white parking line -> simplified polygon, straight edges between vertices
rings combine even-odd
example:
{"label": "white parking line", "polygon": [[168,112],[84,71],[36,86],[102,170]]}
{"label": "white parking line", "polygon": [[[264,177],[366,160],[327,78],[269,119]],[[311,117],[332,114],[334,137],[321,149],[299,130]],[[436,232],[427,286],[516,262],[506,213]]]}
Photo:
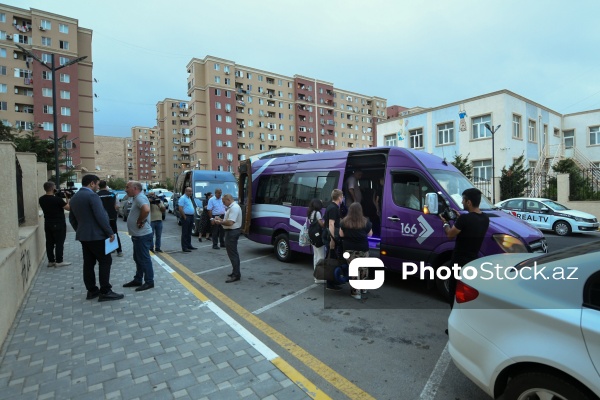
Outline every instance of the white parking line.
{"label": "white parking line", "polygon": [[[231,267],[231,264],[227,264],[222,266],[194,273],[197,275],[199,275],[215,271],[226,268]],[[266,256],[262,256],[246,260],[240,261],[240,263],[244,263],[264,258],[269,257],[271,257],[271,255],[264,255]]]}
{"label": "white parking line", "polygon": [[447,342],[427,382],[420,395],[419,400],[433,400],[437,393],[438,388],[443,378],[448,367],[449,363],[451,359],[448,349],[448,343]]}
{"label": "white parking line", "polygon": [[297,296],[309,290],[322,285],[316,284],[315,284],[310,285],[310,286],[300,290],[292,294],[286,296],[276,301],[257,310],[251,313],[257,315],[272,308]]}

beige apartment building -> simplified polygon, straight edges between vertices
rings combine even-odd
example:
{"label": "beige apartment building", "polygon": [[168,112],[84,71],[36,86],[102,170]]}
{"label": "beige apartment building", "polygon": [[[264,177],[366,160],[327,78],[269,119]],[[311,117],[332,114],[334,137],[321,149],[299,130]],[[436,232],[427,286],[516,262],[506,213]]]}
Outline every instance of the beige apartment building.
{"label": "beige apartment building", "polygon": [[160,181],[161,177],[159,174],[159,161],[160,131],[156,126],[152,128],[139,126],[135,126],[131,128],[131,139],[126,140],[125,145],[125,161],[128,180],[135,180],[149,184]]}
{"label": "beige apartment building", "polygon": [[[296,147],[323,150],[365,148],[375,146],[376,123],[386,119],[386,99],[337,88],[332,83],[299,75],[287,76],[237,64],[233,61],[207,56],[203,59],[194,58],[187,64],[189,101],[186,113],[189,117],[189,163],[190,168],[236,171],[240,161],[252,155],[282,147]],[[169,143],[174,127],[165,130],[165,142]]]}
{"label": "beige apartment building", "polygon": [[189,110],[187,101],[174,99],[166,99],[157,103],[156,109],[157,115],[157,126],[160,134],[159,157],[159,181],[162,182],[168,177],[174,184],[178,175],[182,172],[191,168],[190,161],[190,148],[191,142]]}
{"label": "beige apartment building", "polygon": [[[5,124],[23,131],[35,131],[42,139],[54,139],[53,113],[56,111],[58,138],[66,138],[58,144],[68,151],[68,157],[61,170],[72,169],[74,175],[95,170],[92,71],[92,33],[90,29],[79,27],[77,19],[34,9],[29,10],[0,4],[0,120]],[[63,65],[76,58],[86,56],[84,60],[56,71],[55,77],[56,95],[56,106],[54,110],[52,98],[52,75],[50,70],[18,48],[18,44],[34,55],[48,66],[52,65],[53,58],[56,66]],[[73,176],[72,180],[80,180],[80,176]]]}
{"label": "beige apartment building", "polygon": [[120,137],[105,136],[95,135],[95,174],[104,180],[120,178],[127,179],[126,170],[125,165],[123,161],[126,155],[125,146],[126,142],[126,138]]}

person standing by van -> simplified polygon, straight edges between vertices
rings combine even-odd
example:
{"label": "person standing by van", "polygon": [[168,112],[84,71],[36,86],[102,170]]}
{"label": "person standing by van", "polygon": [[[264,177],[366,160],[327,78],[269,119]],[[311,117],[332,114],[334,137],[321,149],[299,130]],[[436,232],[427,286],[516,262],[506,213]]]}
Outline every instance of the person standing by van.
{"label": "person standing by van", "polygon": [[[340,216],[340,206],[344,198],[342,190],[334,189],[331,194],[332,198],[332,202],[327,206],[324,218],[324,224],[326,228],[327,239],[325,241],[325,257],[333,258],[340,260],[342,255],[341,250],[339,231],[341,217]],[[342,288],[333,281],[327,281],[326,289],[339,291]]]}
{"label": "person standing by van", "polygon": [[194,205],[192,197],[192,187],[185,187],[185,194],[178,199],[178,203],[179,213],[181,220],[182,231],[181,236],[181,244],[182,252],[190,252],[193,250],[198,249],[191,245],[192,224],[194,223]]}
{"label": "person standing by van", "polygon": [[[368,237],[373,235],[372,224],[363,214],[362,206],[358,203],[353,203],[349,208],[347,216],[340,221],[340,236],[344,253],[349,253],[348,263],[357,258],[369,257],[369,248]],[[368,268],[359,268],[359,275],[358,279],[366,279],[368,275]],[[350,295],[356,299],[361,299],[361,291],[353,288],[352,287]]]}
{"label": "person standing by van", "polygon": [[[468,211],[468,214],[460,215],[455,211],[458,216],[453,227],[441,214],[440,217],[443,223],[443,228],[445,233],[448,238],[456,238],[456,242],[451,262],[461,267],[478,258],[479,251],[489,225],[489,217],[479,209],[482,194],[481,191],[475,188],[469,188],[462,192],[462,204],[464,209]],[[450,304],[451,308],[453,307],[456,289],[456,281],[452,275],[449,279]]]}
{"label": "person standing by van", "polygon": [[[307,217],[310,225],[315,222],[322,228],[324,227],[324,223],[323,218],[321,214],[321,210],[323,207],[321,200],[314,198],[310,203],[307,213]],[[326,247],[324,243],[318,247],[311,243],[312,248],[313,252],[313,267],[316,271],[317,264],[322,261],[325,257],[325,251]],[[325,283],[325,281],[315,279],[315,283]]]}
{"label": "person standing by van", "polygon": [[223,202],[226,208],[225,218],[215,217],[214,221],[218,226],[223,226],[226,232],[225,239],[227,254],[232,264],[232,273],[228,275],[230,277],[225,283],[231,283],[241,280],[240,262],[239,253],[237,247],[239,238],[241,234],[242,218],[242,212],[240,206],[233,199],[232,194],[226,194],[223,198]]}
{"label": "person standing by van", "polygon": [[66,196],[66,202],[55,194],[56,187],[54,182],[46,182],[43,186],[45,194],[39,198],[39,204],[43,211],[44,215],[44,225],[46,248],[48,260],[48,267],[60,267],[69,265],[72,263],[63,261],[64,245],[66,237],[66,223],[64,210],[70,211],[69,200]]}
{"label": "person standing by van", "polygon": [[362,199],[362,196],[359,184],[359,181],[362,177],[362,171],[356,170],[346,181],[346,191],[347,189],[346,206],[349,207],[352,203],[356,202],[360,203]]}
{"label": "person standing by van", "polygon": [[222,191],[219,187],[215,191],[215,196],[209,199],[207,208],[211,222],[212,228],[212,233],[213,249],[219,249],[219,242],[221,247],[225,247],[225,242],[223,226],[215,223],[215,218],[218,217],[223,220],[226,211],[225,206],[221,197]]}
{"label": "person standing by van", "polygon": [[100,189],[97,193],[101,199],[103,206],[107,213],[109,218],[109,222],[112,229],[116,236],[118,241],[117,256],[122,258],[123,256],[122,248],[120,238],[118,234],[117,221],[117,212],[116,193],[107,190],[107,182],[104,180],[99,180],[99,189]]}

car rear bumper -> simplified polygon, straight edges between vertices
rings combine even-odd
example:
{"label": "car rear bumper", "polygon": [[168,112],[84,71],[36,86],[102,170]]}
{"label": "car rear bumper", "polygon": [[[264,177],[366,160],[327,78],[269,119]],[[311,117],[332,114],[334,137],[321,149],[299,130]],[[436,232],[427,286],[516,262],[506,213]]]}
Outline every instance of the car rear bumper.
{"label": "car rear bumper", "polygon": [[475,330],[465,321],[464,316],[465,311],[455,308],[450,315],[448,323],[449,339],[449,351],[454,363],[460,371],[490,396],[494,397],[494,388],[497,371],[498,366],[504,364],[508,357],[488,340]]}

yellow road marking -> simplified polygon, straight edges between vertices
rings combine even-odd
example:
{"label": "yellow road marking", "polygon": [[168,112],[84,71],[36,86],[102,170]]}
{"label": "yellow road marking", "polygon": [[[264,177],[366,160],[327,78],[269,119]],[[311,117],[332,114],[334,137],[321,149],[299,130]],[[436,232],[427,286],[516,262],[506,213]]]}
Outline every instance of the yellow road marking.
{"label": "yellow road marking", "polygon": [[[370,395],[335,371],[288,338],[247,310],[203,279],[195,274],[168,254],[163,252],[162,256],[189,278],[230,308],[234,312],[251,324],[283,348],[341,392],[352,399],[376,400]],[[271,361],[294,382],[305,390],[307,394],[316,399],[328,399],[329,397],[321,391],[280,357]]]}

